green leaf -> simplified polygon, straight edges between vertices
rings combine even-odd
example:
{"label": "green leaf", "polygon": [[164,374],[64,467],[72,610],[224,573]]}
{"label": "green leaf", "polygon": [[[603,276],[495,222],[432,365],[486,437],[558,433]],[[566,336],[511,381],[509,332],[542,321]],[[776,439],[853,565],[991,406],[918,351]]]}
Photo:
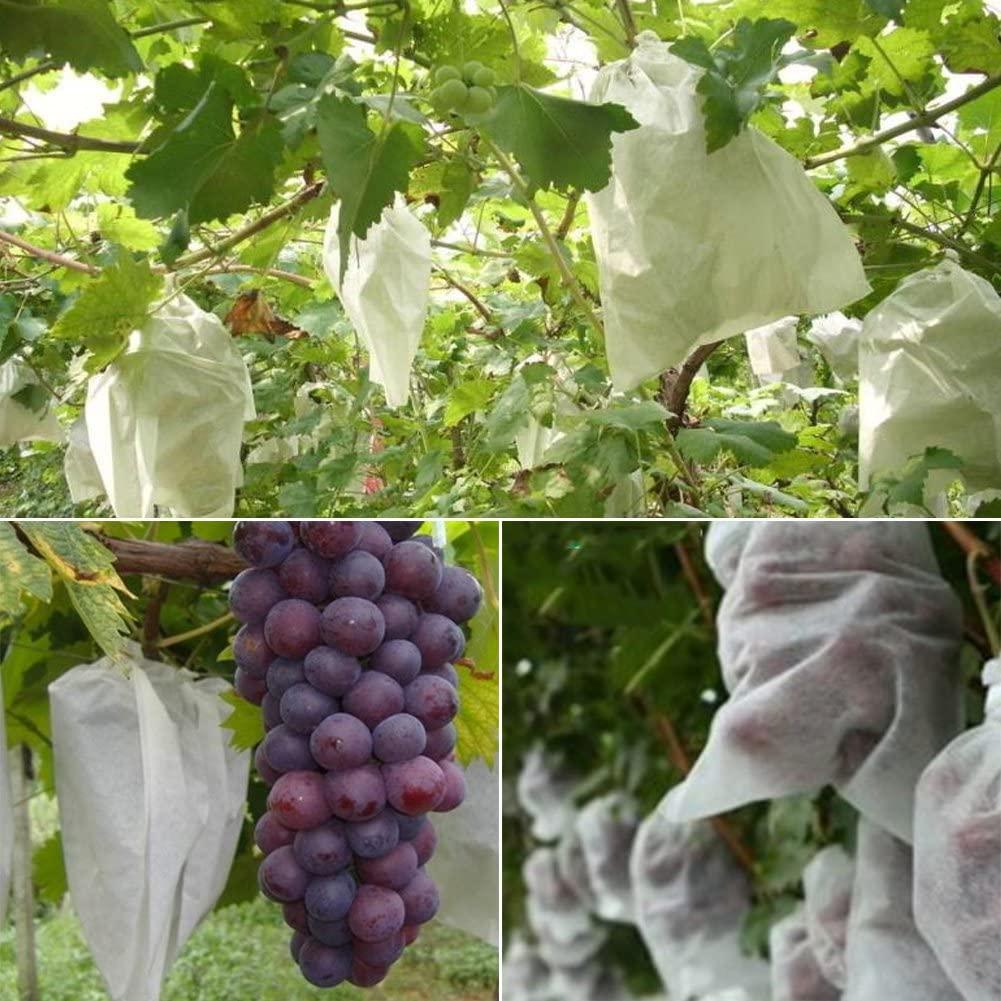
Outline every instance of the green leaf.
{"label": "green leaf", "polygon": [[0,46],[8,58],[23,59],[32,54],[44,53],[58,64],[68,63],[81,73],[96,68],[112,78],[142,71],[143,63],[128,35],[115,21],[112,12],[106,0],[0,0]]}
{"label": "green leaf", "polygon": [[11,399],[32,412],[40,414],[44,412],[47,406],[50,396],[47,390],[37,383],[30,383],[11,395]]}
{"label": "green leaf", "polygon": [[540,188],[554,187],[596,191],[606,186],[610,178],[612,134],[636,129],[639,125],[624,108],[615,104],[594,105],[544,93],[525,86],[507,86],[499,88],[494,112],[480,127],[502,149],[515,157],[531,184]]}
{"label": "green leaf", "polygon": [[332,188],[341,200],[338,226],[341,278],[348,265],[350,236],[363,238],[371,225],[378,221],[384,208],[392,203],[395,193],[406,191],[410,169],[423,152],[423,139],[418,139],[413,131],[399,123],[386,127],[379,136],[368,127],[364,108],[349,99],[328,94],[317,105],[317,132],[324,164]]}
{"label": "green leaf", "polygon": [[52,598],[51,570],[45,562],[29,552],[18,537],[13,526],[7,522],[0,522],[0,620],[16,616],[23,610],[23,598],[26,594],[48,604]]}
{"label": "green leaf", "polygon": [[731,452],[740,464],[755,467],[765,466],[775,454],[790,450],[797,445],[796,436],[785,431],[775,422],[754,423],[720,419],[706,421],[707,427],[681,430],[676,437],[678,448],[685,457],[702,464],[711,463],[721,452]]}
{"label": "green leaf", "polygon": [[148,260],[134,260],[128,253],[122,253],[115,264],[105,268],[99,276],[88,282],[72,306],[60,316],[51,331],[53,336],[87,348],[92,353],[85,366],[88,372],[96,372],[106,366],[124,349],[130,332],[143,324],[148,315],[149,307],[160,294],[163,279],[151,272]]}
{"label": "green leaf", "polygon": [[445,410],[444,421],[446,427],[452,427],[459,423],[464,417],[482,410],[493,396],[497,388],[497,384],[494,380],[480,379],[474,379],[451,387]]}
{"label": "green leaf", "polygon": [[934,447],[926,449],[924,455],[908,464],[903,477],[895,481],[887,481],[886,486],[888,505],[903,504],[918,507],[925,507],[925,487],[928,476],[934,471],[943,470],[962,470],[964,464],[963,460],[948,449]]}
{"label": "green leaf", "polygon": [[668,411],[656,401],[649,400],[641,402],[610,406],[606,409],[589,412],[585,416],[589,423],[619,428],[629,431],[637,431],[654,426],[663,425],[669,417]]}
{"label": "green leaf", "polygon": [[232,689],[219,696],[225,703],[231,706],[233,710],[221,725],[232,732],[231,745],[236,750],[251,750],[264,739],[265,734],[260,710],[242,698]]}
{"label": "green leaf", "polygon": [[866,0],[866,4],[872,11],[881,16],[894,21],[901,23],[902,21],[904,9],[907,0]]}
{"label": "green leaf", "polygon": [[34,849],[32,857],[32,878],[39,900],[57,907],[61,903],[68,889],[60,831],[56,831]]}
{"label": "green leaf", "polygon": [[486,600],[477,615],[470,624],[471,637],[463,658],[470,661],[476,666],[458,665],[459,681],[460,711],[455,721],[458,737],[456,750],[462,764],[467,765],[477,758],[483,758],[489,766],[493,766],[499,745],[499,683],[497,673],[497,653],[499,641],[499,626],[497,610]]}
{"label": "green leaf", "polygon": [[484,448],[488,451],[496,451],[506,448],[512,443],[517,432],[528,424],[530,413],[530,393],[524,378],[520,374],[514,377],[485,419],[486,437]]}
{"label": "green leaf", "polygon": [[[861,35],[876,35],[886,26],[886,20],[874,12],[865,0],[768,0],[767,11],[772,17],[789,19],[797,25],[797,39],[803,44],[812,48],[828,48],[843,42],[852,42]],[[762,8],[761,0],[741,0],[734,15],[756,16]]]}

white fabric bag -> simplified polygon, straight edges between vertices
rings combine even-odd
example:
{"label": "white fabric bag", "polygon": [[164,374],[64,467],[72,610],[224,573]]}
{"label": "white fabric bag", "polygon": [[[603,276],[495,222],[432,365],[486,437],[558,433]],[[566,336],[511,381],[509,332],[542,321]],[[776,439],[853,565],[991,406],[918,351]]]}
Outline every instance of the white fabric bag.
{"label": "white fabric bag", "polygon": [[512,938],[504,954],[503,965],[504,1001],[552,1001],[552,972],[537,950],[516,933]]}
{"label": "white fabric bag", "polygon": [[236,488],[242,483],[241,448],[244,422],[256,417],[248,368],[223,323],[184,295],[173,294],[169,294],[140,328],[131,332],[126,348],[107,369],[89,379],[85,414],[90,446],[111,506],[119,518],[145,518],[155,516],[157,508],[180,517],[228,517],[233,513]]}
{"label": "white fabric bag", "polygon": [[527,424],[518,431],[515,436],[515,442],[518,461],[522,469],[529,470],[537,468],[544,463],[544,457],[549,448],[565,435],[555,428],[546,427],[536,418],[530,415]]}
{"label": "white fabric bag", "polygon": [[754,522],[749,520],[715,520],[710,523],[705,536],[704,549],[706,562],[720,584],[725,588],[729,587],[735,577],[740,558],[754,527]]}
{"label": "white fabric bag", "polygon": [[670,791],[661,807],[670,819],[680,821],[715,815],[751,802],[813,791],[831,783],[856,808],[905,841],[911,841],[915,786],[923,769],[959,730],[961,722],[958,654],[962,633],[961,604],[938,571],[927,526],[919,522],[815,523],[811,522],[755,522],[718,614],[718,654],[730,699],[715,713],[707,745],[684,782]]}
{"label": "white fabric bag", "polygon": [[631,56],[601,69],[590,94],[591,102],[622,104],[640,124],[640,128],[612,136],[612,177],[605,189],[587,196],[602,299],[608,361],[615,388],[625,391],[681,362],[699,345],[736,335],[792,314],[813,314],[837,309],[866,295],[869,287],[850,233],[795,159],[755,128],[748,128],[722,149],[707,155],[701,96],[695,90],[702,70],[671,54],[666,43],[643,31]]}
{"label": "white fabric bag", "polygon": [[848,921],[855,874],[855,863],[840,845],[831,845],[818,853],[806,867],[803,874],[805,923],[812,952],[824,978],[837,988],[844,988],[846,980],[845,953]]}
{"label": "white fabric bag", "polygon": [[64,434],[53,408],[53,401],[46,390],[49,403],[44,411],[37,413],[13,398],[15,394],[31,385],[39,385],[37,378],[28,366],[15,357],[0,365],[0,448],[8,447],[21,441],[40,440],[59,442],[63,440]]}
{"label": "white fabric bag", "polygon": [[103,481],[92,452],[90,445],[85,416],[81,415],[71,426],[67,438],[67,446],[64,458],[64,473],[73,503],[79,503],[103,495],[104,491]]}
{"label": "white fabric bag", "polygon": [[408,400],[411,367],[421,339],[430,299],[431,239],[428,230],[408,209],[402,196],[398,194],[393,205],[385,208],[379,221],[373,224],[363,239],[352,236],[349,246],[350,256],[342,283],[340,279],[340,256],[337,230],[340,202],[333,206],[324,238],[323,255],[324,270],[361,342],[370,355],[370,380],[383,386],[389,407],[402,407]]}
{"label": "white fabric bag", "polygon": [[[523,865],[523,882],[528,892],[526,907],[530,925],[537,936],[545,942],[568,948],[568,953],[575,956],[568,961],[573,964],[588,958],[603,939],[597,932],[591,919],[588,902],[580,897],[574,887],[564,879],[560,871],[555,849],[551,847],[540,847],[531,852]],[[557,949],[550,962],[555,965],[567,961],[567,954]],[[588,944],[592,941],[597,944],[593,948]]]}
{"label": "white fabric bag", "polygon": [[771,964],[772,1001],[838,1001],[842,993],[825,978],[812,948],[804,909],[802,905],[771,927],[769,937]]}
{"label": "white fabric bag", "polygon": [[764,961],[743,955],[740,945],[740,931],[751,904],[750,881],[709,823],[675,824],[656,811],[641,823],[631,851],[630,868],[635,903],[636,923],[669,997],[681,1001],[709,996],[741,1001],[766,1001],[769,997],[769,967]]}
{"label": "white fabric bag", "polygon": [[928,944],[915,926],[912,908],[913,853],[910,847],[862,817],[859,821],[856,877],[853,890],[846,949],[847,978],[843,1001],[886,1001],[900,998],[909,1001],[963,1001],[962,997],[949,981]]}
{"label": "white fabric bag", "polygon": [[575,822],[576,810],[573,801],[574,779],[546,753],[542,744],[532,748],[525,756],[517,781],[517,795],[519,804],[531,818],[533,837],[540,841],[554,841]]}
{"label": "white fabric bag", "polygon": [[862,322],[854,318],[848,318],[842,312],[836,312],[814,318],[806,335],[807,339],[816,346],[830,367],[835,376],[843,382],[848,382],[857,377],[859,369],[859,339],[862,328]]}
{"label": "white fabric bag", "polygon": [[14,828],[13,801],[10,777],[10,764],[8,758],[5,725],[5,706],[3,694],[2,677],[0,677],[0,929],[4,926],[5,917],[12,877]]}
{"label": "white fabric bag", "polygon": [[781,381],[786,373],[794,372],[800,367],[802,360],[799,350],[797,334],[798,320],[794,315],[745,332],[745,341],[752,373],[764,384]]}
{"label": "white fabric bag", "polygon": [[[466,770],[468,797],[457,810],[434,816],[433,823],[439,837],[434,859],[428,864],[428,871],[440,889],[441,905],[437,917],[445,923],[465,931],[494,946],[499,945],[499,928],[496,902],[499,897],[499,776],[497,770],[489,768],[481,758],[470,764]],[[476,892],[470,892],[471,880],[475,884]]]}
{"label": "white fabric bag", "polygon": [[634,800],[622,793],[612,793],[592,800],[581,809],[576,822],[576,830],[579,837],[594,899],[594,911],[605,920],[623,923],[634,923],[635,909],[628,861],[639,824],[639,818]]}
{"label": "white fabric bag", "polygon": [[914,910],[917,926],[967,1001],[997,1001],[1001,996],[1001,660],[995,659],[986,664],[982,677],[989,690],[985,722],[959,736],[928,766],[918,786],[915,828]]}
{"label": "white fabric bag", "polygon": [[229,687],[220,679],[195,680],[191,673],[143,659],[136,648],[120,662],[108,658],[72,669],[50,686],[54,760],[66,872],[73,905],[95,961],[114,1001],[156,1001],[171,965],[200,920],[211,910],[225,886],[244,818],[250,755],[230,748],[228,731],[219,726],[231,710],[218,696]]}
{"label": "white fabric bag", "polygon": [[909,276],[866,317],[860,340],[859,368],[860,388],[859,488],[865,490],[878,475],[901,471],[910,458],[933,446],[949,449],[963,460],[964,468],[932,476],[926,491],[930,497],[961,475],[969,492],[1001,487],[1001,325],[1001,299],[988,282],[947,258],[935,267]]}
{"label": "white fabric bag", "polygon": [[589,911],[595,911],[596,899],[580,835],[576,828],[570,828],[563,835],[555,847],[557,870],[561,879],[573,890],[577,897]]}

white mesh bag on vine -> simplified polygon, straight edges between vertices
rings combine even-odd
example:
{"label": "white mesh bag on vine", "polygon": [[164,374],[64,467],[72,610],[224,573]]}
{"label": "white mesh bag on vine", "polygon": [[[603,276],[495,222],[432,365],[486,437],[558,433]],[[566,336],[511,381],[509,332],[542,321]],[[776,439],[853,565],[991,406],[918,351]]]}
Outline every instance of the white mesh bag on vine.
{"label": "white mesh bag on vine", "polygon": [[223,323],[183,294],[174,294],[168,286],[167,295],[139,329],[133,330],[124,351],[102,372],[89,379],[85,412],[89,442],[109,501],[117,517],[143,518],[166,512],[181,517],[228,517],[233,513],[236,488],[242,483],[241,448],[244,422],[256,417],[248,368]]}
{"label": "white mesh bag on vine", "polygon": [[774,924],[770,930],[769,937],[771,968],[772,1001],[838,1001],[842,992],[826,979],[811,945],[804,909],[801,904],[793,912]]}
{"label": "white mesh bag on vine", "polygon": [[855,875],[855,862],[840,845],[831,845],[819,852],[806,867],[803,874],[805,922],[812,952],[825,979],[838,988],[844,988],[846,980],[845,953],[848,921]]}
{"label": "white mesh bag on vine", "polygon": [[12,874],[14,830],[13,801],[10,779],[10,765],[8,761],[5,721],[5,714],[2,678],[0,678],[0,929],[4,926],[5,915],[9,894]]}
{"label": "white mesh bag on vine", "polygon": [[389,407],[403,406],[408,400],[411,367],[420,342],[430,301],[431,251],[430,233],[408,208],[402,196],[397,194],[394,204],[387,207],[362,239],[352,236],[349,245],[349,261],[342,281],[339,276],[341,263],[337,231],[340,203],[333,206],[324,238],[323,255],[324,270],[362,344],[369,353],[371,380],[383,386]]}
{"label": "white mesh bag on vine", "polygon": [[632,1001],[632,996],[618,971],[602,964],[595,960],[573,967],[565,967],[554,969],[552,976],[552,1001],[624,1001]]}
{"label": "white mesh bag on vine", "polygon": [[600,70],[590,94],[591,102],[622,104],[640,124],[640,128],[613,136],[612,177],[607,187],[587,197],[600,283],[609,366],[615,387],[625,391],[681,362],[699,345],[735,335],[790,315],[828,312],[861,298],[869,289],[852,236],[794,158],[754,128],[748,128],[723,148],[707,155],[701,96],[695,92],[702,71],[674,54],[650,32],[642,32],[633,54]]}
{"label": "white mesh bag on vine", "polygon": [[857,865],[848,930],[846,954],[847,979],[843,997],[844,1001],[886,1001],[891,998],[912,1001],[963,1001],[963,997],[949,980],[928,944],[915,926],[912,907],[913,855],[911,847],[862,817],[859,822],[857,844]]}
{"label": "white mesh bag on vine", "polygon": [[911,458],[934,446],[950,450],[964,461],[962,470],[947,470],[931,476],[925,493],[930,501],[961,474],[970,492],[1001,487],[1001,303],[1001,298],[988,282],[947,258],[935,267],[910,275],[866,317],[860,340],[860,391],[859,485],[864,491],[877,476],[900,471]]}
{"label": "white mesh bag on vine", "polygon": [[[496,901],[499,897],[498,869],[499,861],[498,771],[488,767],[481,758],[470,764],[465,770],[467,794],[465,801],[454,811],[437,815],[435,821],[438,842],[434,857],[427,868],[439,889],[441,905],[437,915],[438,920],[467,932],[495,946],[500,942]],[[478,873],[475,892],[470,892],[469,873]]]}
{"label": "white mesh bag on vine", "polygon": [[795,316],[789,316],[769,324],[746,331],[744,336],[751,370],[761,385],[786,381],[798,385],[804,382],[803,360],[799,350],[797,333],[798,321]]}
{"label": "white mesh bag on vine", "polygon": [[925,770],[918,788],[916,805],[914,907],[917,926],[967,1001],[997,1001],[1001,996],[1001,659],[990,660],[982,675],[988,690],[985,722],[956,738]]}
{"label": "white mesh bag on vine", "polygon": [[249,766],[248,752],[235,752],[229,745],[230,732],[220,726],[231,710],[218,696],[229,687],[220,679],[197,680],[188,672],[145,659],[132,647],[120,660],[108,658],[72,669],[50,686],[54,760],[64,857],[71,898],[86,940],[113,1001],[156,1001],[171,965],[200,920],[212,909],[225,886],[243,823]]}
{"label": "white mesh bag on vine", "polygon": [[806,335],[807,340],[815,345],[830,367],[835,376],[843,382],[848,382],[858,377],[859,365],[859,339],[862,328],[862,322],[854,318],[849,318],[837,310],[836,312],[814,318]]}
{"label": "white mesh bag on vine", "polygon": [[578,898],[589,911],[594,911],[596,905],[595,894],[591,884],[591,879],[581,837],[576,828],[572,827],[565,832],[555,847],[557,870],[561,878],[574,892]]}
{"label": "white mesh bag on vine", "polygon": [[533,837],[541,841],[554,841],[574,823],[576,815],[573,796],[576,780],[558,760],[548,754],[540,743],[529,750],[525,756],[517,780],[518,803],[531,819]]}
{"label": "white mesh bag on vine", "polygon": [[629,866],[630,851],[639,825],[639,817],[634,799],[623,793],[616,792],[591,800],[581,809],[575,825],[588,873],[590,886],[593,896],[593,911],[608,922],[634,923],[635,909]]}
{"label": "white mesh bag on vine", "polygon": [[67,445],[64,457],[64,473],[73,503],[79,503],[104,495],[103,482],[91,449],[85,418],[82,414],[70,427],[67,437]]}
{"label": "white mesh bag on vine", "polygon": [[[25,363],[13,357],[0,366],[0,447],[8,447],[22,441],[39,440],[61,442],[65,437],[54,410],[54,400],[49,392],[41,387],[37,377]],[[36,410],[17,399],[15,395],[34,388],[43,395],[44,403],[42,409]]]}
{"label": "white mesh bag on vine", "polygon": [[503,958],[504,1001],[552,1001],[552,973],[549,966],[539,954],[537,949],[528,943],[521,935],[515,934],[510,940]]}
{"label": "white mesh bag on vine", "polygon": [[751,882],[709,822],[675,824],[656,811],[641,823],[630,857],[630,870],[635,901],[636,923],[670,999],[681,1001],[715,995],[733,1001],[767,1001],[769,994],[769,967],[764,961],[744,955],[740,945],[741,928],[751,905]]}
{"label": "white mesh bag on vine", "polygon": [[735,577],[740,559],[754,526],[754,522],[747,520],[726,521],[722,520],[714,520],[710,524],[705,537],[704,550],[706,562],[719,582],[724,588],[729,587]]}
{"label": "white mesh bag on vine", "polygon": [[662,806],[669,818],[679,821],[715,815],[751,802],[818,790],[831,783],[859,811],[906,841],[912,840],[914,789],[923,769],[958,731],[961,722],[958,654],[962,635],[961,604],[939,572],[927,526],[920,522],[816,523],[787,522],[754,524],[718,614],[718,654],[729,698],[713,717],[708,743],[684,782],[669,792]]}

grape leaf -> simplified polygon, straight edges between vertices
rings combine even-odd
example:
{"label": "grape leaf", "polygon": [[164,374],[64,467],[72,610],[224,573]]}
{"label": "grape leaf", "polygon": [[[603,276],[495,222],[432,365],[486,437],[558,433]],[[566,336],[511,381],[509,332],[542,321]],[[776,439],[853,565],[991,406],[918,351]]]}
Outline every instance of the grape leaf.
{"label": "grape leaf", "polygon": [[928,477],[932,472],[940,470],[953,470],[960,471],[964,465],[963,460],[947,449],[932,447],[926,449],[924,455],[910,463],[900,479],[879,482],[878,487],[885,489],[888,505],[904,504],[916,507],[925,507],[925,485]]}
{"label": "grape leaf", "polygon": [[639,125],[624,108],[615,104],[596,105],[547,94],[525,86],[499,87],[495,109],[480,127],[502,149],[515,157],[529,182],[539,188],[557,187],[596,191],[608,185],[611,169],[612,134],[636,129]]}
{"label": "grape leaf", "polygon": [[85,364],[87,372],[96,372],[106,366],[124,349],[130,332],[144,322],[151,304],[160,294],[163,279],[151,272],[148,260],[134,260],[128,253],[122,253],[115,264],[104,269],[99,276],[88,282],[72,306],[58,318],[51,331],[54,337],[85,346],[92,353]]}
{"label": "grape leaf", "polygon": [[652,400],[611,406],[606,409],[590,412],[586,416],[590,423],[620,428],[629,431],[636,431],[655,425],[664,423],[668,418],[668,411],[660,404]]}
{"label": "grape leaf", "polygon": [[34,849],[32,856],[32,880],[36,887],[39,899],[47,903],[59,906],[67,891],[67,881],[64,862],[61,833],[57,830]]}
{"label": "grape leaf", "polygon": [[786,432],[775,422],[749,422],[715,419],[706,422],[706,427],[681,430],[676,437],[678,448],[686,458],[704,464],[711,463],[721,452],[730,451],[741,464],[757,467],[765,466],[775,454],[787,451],[795,447],[797,443],[795,435]]}
{"label": "grape leaf", "polygon": [[143,63],[127,34],[116,22],[106,0],[0,0],[0,46],[8,57],[22,59],[30,54],[44,53],[57,63],[68,63],[80,72],[97,69],[112,77],[118,77],[143,70]]}
{"label": "grape leaf", "polygon": [[384,208],[392,203],[395,192],[406,191],[410,169],[423,152],[424,140],[407,127],[399,123],[386,127],[379,136],[368,127],[364,108],[349,99],[328,94],[317,105],[317,132],[323,160],[331,187],[341,200],[338,227],[341,279],[348,265],[350,236],[363,238],[372,224],[378,221]]}
{"label": "grape leaf", "polygon": [[499,641],[499,626],[497,610],[489,601],[485,601],[480,611],[470,624],[471,637],[464,656],[476,666],[457,665],[461,709],[455,721],[458,737],[456,750],[462,764],[467,765],[477,758],[483,758],[489,766],[493,766],[498,748],[499,688],[497,673],[497,653]]}
{"label": "grape leaf", "polygon": [[[876,35],[886,26],[886,20],[875,12],[866,0],[839,0],[833,3],[829,0],[769,0],[766,8],[772,17],[789,19],[797,25],[797,36],[803,45],[812,48],[828,48],[843,42],[851,42],[861,35]],[[755,16],[761,11],[761,0],[741,0],[732,16]]]}
{"label": "grape leaf", "polygon": [[14,528],[8,522],[0,522],[0,619],[18,615],[23,607],[23,595],[27,594],[47,603],[52,599],[51,571],[44,561],[31,554],[18,538]]}
{"label": "grape leaf", "polygon": [[233,689],[223,693],[220,697],[233,710],[220,725],[224,728],[232,731],[231,746],[237,750],[252,750],[264,737],[262,716],[260,710],[242,698]]}
{"label": "grape leaf", "polygon": [[902,21],[904,9],[907,0],[866,0],[866,4],[872,11],[881,16],[894,21],[901,23]]}

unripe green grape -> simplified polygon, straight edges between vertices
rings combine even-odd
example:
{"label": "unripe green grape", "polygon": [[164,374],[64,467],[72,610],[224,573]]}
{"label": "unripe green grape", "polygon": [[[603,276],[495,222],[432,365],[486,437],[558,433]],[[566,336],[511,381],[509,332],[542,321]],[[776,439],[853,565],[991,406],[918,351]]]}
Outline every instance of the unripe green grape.
{"label": "unripe green grape", "polygon": [[474,86],[469,88],[468,97],[463,110],[468,113],[479,114],[487,112],[493,106],[493,100],[488,90],[479,86]]}
{"label": "unripe green grape", "polygon": [[431,92],[430,99],[431,103],[435,110],[441,113],[445,113],[450,110],[451,104],[442,93],[442,88],[439,86]]}
{"label": "unripe green grape", "polygon": [[487,67],[480,67],[472,77],[472,83],[479,87],[486,88],[490,88],[495,82],[495,74],[493,70]]}
{"label": "unripe green grape", "polygon": [[474,80],[475,74],[484,68],[482,63],[476,60],[472,60],[465,63],[462,69],[462,75],[465,80],[472,83]]}
{"label": "unripe green grape", "polygon": [[450,80],[457,80],[461,78],[461,74],[458,68],[452,65],[447,64],[438,67],[434,73],[434,82],[439,85],[443,84]]}
{"label": "unripe green grape", "polygon": [[453,108],[457,109],[464,104],[468,96],[468,88],[460,79],[449,79],[438,87],[436,93],[440,94],[440,98],[446,108]]}

